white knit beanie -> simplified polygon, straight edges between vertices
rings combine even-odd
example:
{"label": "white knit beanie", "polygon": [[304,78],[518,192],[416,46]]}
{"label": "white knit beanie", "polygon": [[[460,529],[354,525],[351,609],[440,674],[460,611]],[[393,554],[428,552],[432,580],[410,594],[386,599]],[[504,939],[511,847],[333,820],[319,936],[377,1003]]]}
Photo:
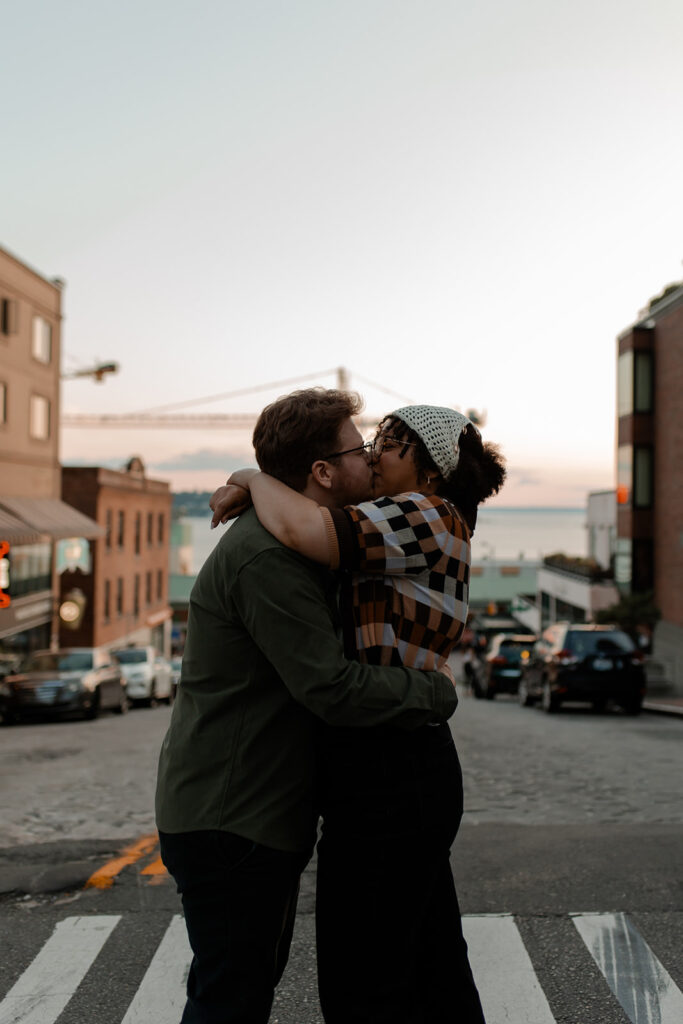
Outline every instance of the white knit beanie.
{"label": "white knit beanie", "polygon": [[466,426],[471,425],[471,421],[464,415],[450,408],[425,405],[413,405],[394,410],[391,415],[400,419],[419,436],[444,479],[448,479],[457,467],[460,453],[459,446],[460,435]]}

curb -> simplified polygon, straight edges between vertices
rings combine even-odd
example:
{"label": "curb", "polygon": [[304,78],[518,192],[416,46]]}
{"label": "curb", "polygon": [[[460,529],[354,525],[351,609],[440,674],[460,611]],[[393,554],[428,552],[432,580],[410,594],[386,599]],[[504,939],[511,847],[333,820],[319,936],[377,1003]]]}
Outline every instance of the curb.
{"label": "curb", "polygon": [[36,865],[2,865],[0,881],[0,895],[7,895],[11,893],[18,893],[34,895],[41,893],[51,893],[83,887],[93,870],[93,861],[77,861],[41,868]]}

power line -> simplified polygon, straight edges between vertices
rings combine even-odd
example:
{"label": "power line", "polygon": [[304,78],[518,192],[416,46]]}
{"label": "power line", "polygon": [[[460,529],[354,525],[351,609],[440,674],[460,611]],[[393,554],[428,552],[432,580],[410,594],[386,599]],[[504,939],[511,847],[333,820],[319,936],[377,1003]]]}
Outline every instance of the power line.
{"label": "power line", "polygon": [[334,374],[339,374],[339,368],[332,369],[258,385],[194,399],[138,410],[125,415],[130,416],[143,416],[149,414],[186,408],[196,405],[247,395],[300,382],[317,379]]}

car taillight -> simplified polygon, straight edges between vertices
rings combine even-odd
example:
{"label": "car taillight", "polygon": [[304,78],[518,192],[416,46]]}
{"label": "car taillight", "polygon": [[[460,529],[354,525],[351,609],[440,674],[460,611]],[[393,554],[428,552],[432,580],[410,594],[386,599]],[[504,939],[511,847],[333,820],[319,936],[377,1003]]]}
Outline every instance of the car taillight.
{"label": "car taillight", "polygon": [[634,651],[631,655],[631,663],[637,666],[641,666],[644,664],[645,658],[644,654],[639,651]]}
{"label": "car taillight", "polygon": [[577,663],[579,659],[568,649],[562,649],[554,655],[554,661],[559,664],[565,666]]}
{"label": "car taillight", "polygon": [[507,664],[507,658],[499,655],[490,659],[490,664],[500,666]]}

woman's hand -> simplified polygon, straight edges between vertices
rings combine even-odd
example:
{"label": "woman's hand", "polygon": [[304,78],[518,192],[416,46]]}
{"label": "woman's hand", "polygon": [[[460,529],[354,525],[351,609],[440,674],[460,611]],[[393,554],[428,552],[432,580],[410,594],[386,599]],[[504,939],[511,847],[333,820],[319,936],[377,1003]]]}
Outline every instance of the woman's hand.
{"label": "woman's hand", "polygon": [[238,517],[250,507],[252,503],[249,488],[249,481],[259,470],[253,470],[245,469],[236,471],[229,479],[226,484],[218,488],[211,497],[209,505],[213,512],[211,523],[212,530],[221,523],[225,524],[231,519]]}

